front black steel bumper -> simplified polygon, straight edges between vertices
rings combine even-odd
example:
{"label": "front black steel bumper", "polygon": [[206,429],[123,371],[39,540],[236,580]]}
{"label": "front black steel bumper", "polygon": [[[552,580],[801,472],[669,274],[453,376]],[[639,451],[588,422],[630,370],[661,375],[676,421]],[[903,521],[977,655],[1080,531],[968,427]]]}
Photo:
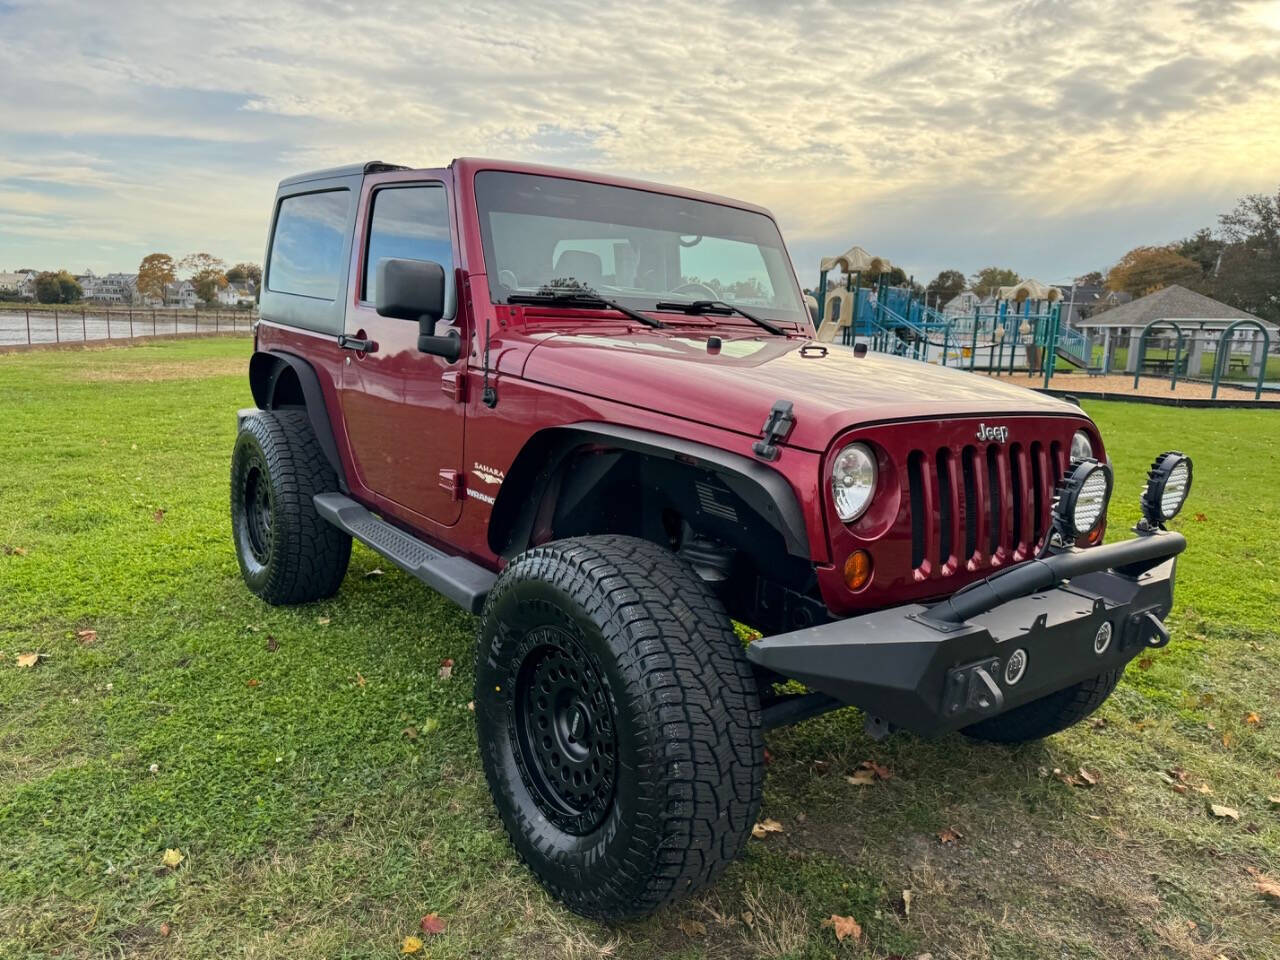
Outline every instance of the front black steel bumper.
{"label": "front black steel bumper", "polygon": [[960,728],[1126,664],[1146,647],[1163,646],[1170,639],[1162,621],[1171,608],[1176,557],[1187,545],[1181,534],[1161,531],[1142,534],[1131,540],[1080,550],[1074,548],[1015,567],[975,584],[932,606],[911,604],[758,640],[748,647],[748,657],[759,666],[794,680],[892,725],[927,735]]}

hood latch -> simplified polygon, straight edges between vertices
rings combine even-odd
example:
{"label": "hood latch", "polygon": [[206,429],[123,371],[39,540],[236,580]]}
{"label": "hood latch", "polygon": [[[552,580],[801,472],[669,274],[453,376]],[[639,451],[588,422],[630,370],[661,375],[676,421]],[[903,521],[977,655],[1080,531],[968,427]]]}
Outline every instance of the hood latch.
{"label": "hood latch", "polygon": [[781,455],[777,444],[786,440],[795,423],[792,402],[779,399],[774,403],[762,429],[762,439],[754,443],[752,448],[754,453],[761,458],[768,461],[775,461]]}

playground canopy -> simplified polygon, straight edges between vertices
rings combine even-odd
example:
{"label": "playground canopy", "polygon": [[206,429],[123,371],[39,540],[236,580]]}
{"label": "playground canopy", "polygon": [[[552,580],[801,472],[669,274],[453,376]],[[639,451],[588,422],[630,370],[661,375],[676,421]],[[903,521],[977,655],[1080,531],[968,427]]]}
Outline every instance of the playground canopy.
{"label": "playground canopy", "polygon": [[871,255],[861,246],[855,245],[839,256],[823,258],[820,263],[820,269],[827,272],[839,266],[847,275],[860,272],[867,276],[875,276],[892,271],[892,263],[886,258]]}
{"label": "playground canopy", "polygon": [[1028,278],[1015,285],[999,287],[997,294],[997,299],[1020,303],[1026,300],[1039,301],[1054,303],[1061,299],[1062,293],[1058,287],[1047,285],[1035,279]]}

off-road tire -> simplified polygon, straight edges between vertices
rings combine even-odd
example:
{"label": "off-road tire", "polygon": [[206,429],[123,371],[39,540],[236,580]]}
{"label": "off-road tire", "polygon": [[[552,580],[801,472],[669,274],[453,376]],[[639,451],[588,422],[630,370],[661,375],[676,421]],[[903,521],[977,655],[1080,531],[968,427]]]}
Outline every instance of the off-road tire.
{"label": "off-road tire", "polygon": [[[711,884],[742,849],[759,814],[763,776],[763,740],[758,692],[750,665],[720,602],[684,562],[651,542],[624,536],[593,536],[553,542],[518,555],[505,569],[487,599],[478,635],[475,710],[482,761],[497,810],[516,852],[551,893],[580,915],[609,920],[641,915]],[[601,750],[606,769],[614,772],[611,798],[578,817],[552,811],[531,770],[542,769],[519,732],[532,726],[518,706],[547,688],[522,681],[533,661],[557,656],[562,693],[574,697],[579,675],[600,710],[607,709],[616,751],[616,764]],[[592,736],[607,726],[598,716],[587,724]]]}
{"label": "off-road tire", "polygon": [[313,495],[338,490],[337,477],[320,447],[304,410],[259,411],[242,422],[233,452],[231,470],[231,522],[237,557],[246,586],[263,600],[274,605],[300,604],[334,595],[347,572],[352,538],[325,521],[314,509]]}
{"label": "off-road tire", "polygon": [[998,743],[1013,744],[1038,740],[1064,730],[1089,716],[1103,703],[1115,688],[1124,669],[1120,668],[1070,686],[996,716],[964,728],[961,732],[972,738]]}

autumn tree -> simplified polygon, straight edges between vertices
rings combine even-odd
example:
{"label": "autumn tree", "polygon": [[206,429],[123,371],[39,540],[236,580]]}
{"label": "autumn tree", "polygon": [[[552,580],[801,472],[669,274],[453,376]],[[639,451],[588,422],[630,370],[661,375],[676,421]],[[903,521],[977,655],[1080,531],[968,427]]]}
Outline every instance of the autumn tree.
{"label": "autumn tree", "polygon": [[1219,262],[1215,267],[1212,285],[1213,295],[1224,302],[1264,319],[1280,323],[1280,188],[1275,195],[1253,194],[1240,199],[1232,212],[1219,216],[1219,234],[1224,243]]}
{"label": "autumn tree", "polygon": [[945,305],[962,291],[966,284],[966,279],[962,271],[951,269],[940,271],[938,275],[926,285],[925,291],[929,298],[939,306]]}
{"label": "autumn tree", "polygon": [[208,253],[201,252],[188,255],[179,263],[179,267],[188,273],[188,279],[195,289],[197,296],[207,304],[215,302],[219,290],[227,286],[226,266],[224,261]]}
{"label": "autumn tree", "polygon": [[1178,252],[1174,244],[1162,246],[1140,246],[1129,251],[1107,272],[1106,287],[1113,292],[1127,292],[1136,297],[1140,297],[1169,285],[1193,283],[1199,278],[1201,272],[1199,264]]}
{"label": "autumn tree", "polygon": [[254,263],[242,262],[235,265],[226,271],[226,277],[229,282],[238,283],[249,282],[256,288],[261,285],[262,272],[261,267]]}
{"label": "autumn tree", "polygon": [[1074,283],[1078,285],[1087,286],[1102,286],[1104,282],[1104,274],[1100,271],[1095,270],[1074,278]]}
{"label": "autumn tree", "polygon": [[970,282],[971,287],[979,297],[984,298],[995,294],[1001,286],[1015,286],[1022,278],[1012,269],[988,266],[983,268],[973,275]]}
{"label": "autumn tree", "polygon": [[37,274],[35,281],[36,298],[38,302],[48,304],[66,304],[78,302],[83,297],[83,289],[77,280],[66,270],[48,271]]}
{"label": "autumn tree", "polygon": [[176,266],[172,257],[164,253],[152,253],[143,258],[139,265],[135,288],[138,294],[145,298],[151,298],[164,302],[167,284],[176,283]]}

